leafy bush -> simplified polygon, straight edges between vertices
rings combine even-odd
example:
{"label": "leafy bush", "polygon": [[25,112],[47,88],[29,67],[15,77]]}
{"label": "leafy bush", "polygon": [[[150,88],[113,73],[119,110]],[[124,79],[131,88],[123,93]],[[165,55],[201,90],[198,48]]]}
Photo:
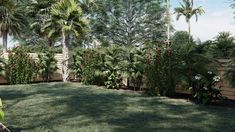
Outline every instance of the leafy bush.
{"label": "leafy bush", "polygon": [[198,102],[204,104],[210,104],[214,101],[221,100],[225,99],[224,98],[221,93],[220,86],[218,84],[219,80],[220,82],[220,78],[221,77],[217,76],[210,71],[209,71],[207,75],[205,76],[199,75],[201,74],[196,75],[193,79],[193,84],[191,88],[190,89],[192,90],[193,96],[197,101]]}
{"label": "leafy bush", "polygon": [[51,78],[51,77],[56,70],[58,69],[57,64],[57,60],[55,59],[55,55],[54,50],[53,52],[50,48],[49,50],[43,51],[46,53],[40,54],[38,55],[39,61],[39,68],[40,68],[39,72],[42,76],[43,77],[43,81],[49,82]]}
{"label": "leafy bush", "polygon": [[75,75],[77,79],[81,80],[82,82],[86,84],[97,85],[104,85],[105,77],[104,73],[103,75],[104,66],[103,62],[104,58],[100,49],[85,49],[77,51],[76,51],[73,56],[73,63],[71,67],[71,68]]}
{"label": "leafy bush", "polygon": [[124,64],[124,71],[127,75],[128,82],[127,82],[129,85],[129,81],[133,82],[134,84],[134,91],[137,88],[141,88],[139,87],[143,84],[144,70],[144,60],[143,53],[140,49],[132,48],[127,48],[126,53],[126,64]]}
{"label": "leafy bush", "polygon": [[125,56],[126,52],[125,52],[124,48],[120,47],[112,46],[108,48],[105,51],[104,61],[105,71],[104,70],[106,77],[107,75],[107,80],[105,82],[106,87],[110,89],[117,89],[121,87],[122,83],[122,75],[125,68]]}
{"label": "leafy bush", "polygon": [[178,61],[178,56],[174,50],[167,44],[160,44],[159,46],[155,47],[155,48],[150,46],[150,47],[145,48],[145,63],[146,65],[145,70],[147,81],[147,85],[149,89],[149,93],[152,95],[157,95],[170,96],[174,95],[176,85],[179,79],[178,74],[179,76],[179,65],[180,61]]}
{"label": "leafy bush", "polygon": [[5,68],[5,75],[8,82],[8,83],[13,84],[27,84],[33,81],[35,78],[38,72],[38,66],[34,59],[28,54],[26,53],[24,48],[19,48],[19,49],[15,51],[15,53],[10,52],[8,56],[8,60],[6,65]]}

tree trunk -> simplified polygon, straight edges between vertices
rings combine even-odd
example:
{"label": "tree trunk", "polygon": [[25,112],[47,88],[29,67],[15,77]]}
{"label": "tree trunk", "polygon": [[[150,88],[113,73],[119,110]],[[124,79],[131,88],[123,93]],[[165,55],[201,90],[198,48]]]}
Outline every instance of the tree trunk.
{"label": "tree trunk", "polygon": [[168,44],[170,40],[170,0],[167,0],[167,34]]}
{"label": "tree trunk", "polygon": [[191,24],[189,19],[188,21],[188,34],[189,32],[188,44],[190,44],[191,40]]}
{"label": "tree trunk", "polygon": [[62,31],[62,44],[63,50],[62,48],[63,56],[62,70],[63,74],[62,76],[63,78],[63,82],[68,82],[69,80],[69,67],[68,69],[69,63],[69,51],[68,47],[69,43],[69,36],[64,33],[66,32]]}
{"label": "tree trunk", "polygon": [[6,30],[4,31],[2,31],[2,35],[3,39],[2,37],[3,43],[3,53],[7,53],[7,46],[8,34]]}

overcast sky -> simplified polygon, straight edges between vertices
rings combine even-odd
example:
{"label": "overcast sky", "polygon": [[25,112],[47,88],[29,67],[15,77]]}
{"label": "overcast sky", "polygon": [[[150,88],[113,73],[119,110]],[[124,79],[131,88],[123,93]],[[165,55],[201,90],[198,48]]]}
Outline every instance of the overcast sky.
{"label": "overcast sky", "polygon": [[[223,31],[228,31],[234,34],[235,36],[235,19],[233,18],[235,15],[233,15],[233,8],[232,10],[230,6],[231,4],[231,0],[194,0],[195,6],[195,7],[199,6],[203,6],[205,13],[204,15],[200,16],[198,22],[195,22],[195,17],[193,18],[192,23],[192,35],[193,35],[195,39],[199,38],[203,41],[210,39],[212,39],[219,34],[217,33]],[[187,30],[187,25],[183,16],[180,20],[176,22],[175,15],[172,15],[173,23],[174,26],[176,30]],[[183,1],[181,0],[171,0],[172,13],[173,13],[173,9],[178,6],[179,6],[179,2]]]}

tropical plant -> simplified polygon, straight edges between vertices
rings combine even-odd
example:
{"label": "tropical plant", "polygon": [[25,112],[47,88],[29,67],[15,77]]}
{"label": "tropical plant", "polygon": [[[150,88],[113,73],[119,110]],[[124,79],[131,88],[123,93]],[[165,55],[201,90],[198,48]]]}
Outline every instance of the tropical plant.
{"label": "tropical plant", "polygon": [[124,62],[125,58],[125,51],[122,47],[112,46],[108,48],[107,48],[105,54],[104,62],[105,68],[104,72],[107,77],[107,79],[105,83],[106,87],[110,89],[119,89],[122,84],[122,76],[124,69],[125,68],[123,64],[126,62]]}
{"label": "tropical plant", "polygon": [[52,5],[50,13],[51,14],[51,18],[48,19],[46,23],[47,23],[46,26],[52,25],[56,26],[61,34],[62,39],[63,55],[62,72],[63,70],[63,81],[66,82],[69,80],[69,46],[72,35],[76,35],[74,36],[77,37],[81,36],[81,34],[85,32],[84,27],[86,27],[88,23],[87,19],[83,17],[83,13],[81,8],[77,2],[76,0],[60,0],[60,1]]}
{"label": "tropical plant", "polygon": [[39,72],[42,76],[43,77],[43,81],[49,82],[51,78],[51,77],[58,68],[57,65],[57,60],[55,58],[55,54],[53,50],[51,49],[47,50],[46,49],[45,53],[39,54],[38,56],[39,60],[38,65],[39,63],[39,70],[40,68]]}
{"label": "tropical plant", "polygon": [[235,39],[230,32],[220,32],[218,36],[216,38],[214,42],[214,47],[213,45],[214,53],[214,54],[216,58],[220,58],[221,57],[225,59],[229,59],[231,56],[233,52],[235,47],[235,43],[234,41]]}
{"label": "tropical plant", "polygon": [[1,3],[0,8],[0,36],[2,36],[3,44],[3,52],[7,52],[8,36],[8,35],[12,35],[15,37],[19,37],[21,29],[21,28],[26,26],[27,24],[27,19],[25,19],[24,11],[18,4],[17,6],[17,2],[13,0],[1,0],[0,3]]}
{"label": "tropical plant", "polygon": [[189,36],[188,41],[189,43],[187,44],[190,44],[191,34],[191,19],[194,15],[196,18],[196,22],[198,19],[198,15],[202,15],[205,11],[203,10],[202,6],[195,8],[194,7],[194,1],[192,0],[182,0],[183,2],[184,3],[180,3],[180,7],[176,7],[174,10],[177,15],[176,18],[178,21],[179,19],[182,15],[184,16],[186,21],[188,24],[188,30]]}
{"label": "tropical plant", "polygon": [[125,70],[124,70],[127,74],[127,86],[129,86],[130,80],[133,84],[134,90],[136,90],[136,88],[141,88],[139,87],[143,84],[142,79],[143,81],[144,71],[144,60],[143,53],[140,49],[132,48],[127,48],[127,51],[125,51],[127,56],[125,67],[124,66]]}
{"label": "tropical plant", "polygon": [[36,77],[38,73],[38,66],[34,59],[28,54],[26,53],[24,48],[19,47],[17,51],[13,53],[11,51],[8,55],[8,59],[7,63],[5,67],[5,76],[9,84],[27,84],[32,82]]}
{"label": "tropical plant", "polygon": [[[54,46],[55,41],[58,40],[59,34],[58,29],[59,28],[54,25],[52,25],[45,22],[52,17],[50,13],[52,5],[56,3],[56,0],[36,0],[32,2],[27,2],[29,3],[28,6],[30,10],[29,9],[29,14],[31,17],[31,30],[33,29],[34,36],[38,36],[40,38],[44,38],[42,39],[47,41],[46,47],[47,46],[51,47]],[[34,38],[28,38],[31,40]]]}
{"label": "tropical plant", "polygon": [[156,48],[151,47],[151,46],[145,49],[144,48],[145,62],[145,74],[147,82],[147,86],[149,89],[149,93],[152,95],[157,95],[170,96],[174,95],[176,86],[180,79],[182,79],[178,76],[181,75],[180,72],[179,66],[181,62],[179,58],[178,59],[179,55],[170,47],[168,43],[162,44],[164,43],[159,43],[159,44]]}
{"label": "tropical plant", "polygon": [[193,80],[193,84],[191,88],[190,88],[193,92],[193,96],[197,101],[198,103],[205,104],[210,104],[214,101],[226,99],[222,96],[221,92],[220,87],[218,84],[220,81],[220,77],[215,75],[213,72],[209,71],[208,71],[207,75],[203,76],[199,74],[194,77]]}

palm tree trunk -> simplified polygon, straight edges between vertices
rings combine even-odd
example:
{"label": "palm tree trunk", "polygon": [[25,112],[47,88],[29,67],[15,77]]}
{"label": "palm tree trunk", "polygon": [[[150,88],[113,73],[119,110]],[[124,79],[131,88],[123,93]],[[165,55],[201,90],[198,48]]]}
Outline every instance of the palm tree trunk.
{"label": "palm tree trunk", "polygon": [[69,48],[68,50],[69,39],[68,34],[67,36],[63,30],[62,33],[62,42],[63,50],[62,48],[63,56],[62,71],[63,72],[62,76],[63,78],[63,82],[68,82],[69,80],[69,67],[68,69],[69,63]]}
{"label": "palm tree trunk", "polygon": [[170,40],[170,0],[167,0],[167,37],[169,43]]}
{"label": "palm tree trunk", "polygon": [[189,36],[188,40],[188,44],[190,44],[191,40],[191,23],[189,19],[188,22],[188,31],[189,35],[188,38]]}
{"label": "palm tree trunk", "polygon": [[7,53],[7,46],[8,34],[6,30],[4,31],[2,31],[2,35],[3,39],[2,37],[3,43],[3,53]]}

